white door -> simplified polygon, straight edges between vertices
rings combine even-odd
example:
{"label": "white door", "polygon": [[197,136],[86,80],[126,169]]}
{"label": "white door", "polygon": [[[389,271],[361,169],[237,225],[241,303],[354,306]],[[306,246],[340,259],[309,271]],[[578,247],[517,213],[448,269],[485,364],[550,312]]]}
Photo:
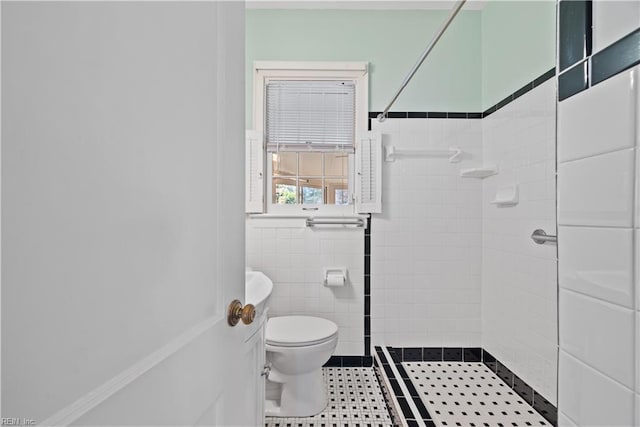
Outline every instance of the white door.
{"label": "white door", "polygon": [[260,341],[247,340],[248,325],[228,326],[226,310],[232,299],[244,300],[244,2],[2,2],[3,129],[2,164],[2,418],[26,417],[41,425],[188,425],[247,426],[262,423],[258,398]]}

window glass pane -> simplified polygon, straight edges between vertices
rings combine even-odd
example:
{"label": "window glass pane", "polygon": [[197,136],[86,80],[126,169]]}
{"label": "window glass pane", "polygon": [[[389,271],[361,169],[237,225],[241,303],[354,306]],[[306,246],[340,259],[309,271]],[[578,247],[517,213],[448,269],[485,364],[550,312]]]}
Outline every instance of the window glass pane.
{"label": "window glass pane", "polygon": [[344,153],[324,153],[325,164],[324,168],[325,176],[329,176],[344,177],[348,176],[349,158],[348,154]]}
{"label": "window glass pane", "polygon": [[301,196],[301,202],[304,204],[323,204],[322,178],[300,178]]}
{"label": "window glass pane", "polygon": [[272,195],[273,193],[273,204],[297,204],[297,193],[296,178],[273,178]]}
{"label": "window glass pane", "polygon": [[327,197],[326,204],[331,205],[347,205],[351,203],[349,196],[348,183],[348,178],[326,178],[325,181],[325,185],[326,193]]}
{"label": "window glass pane", "polygon": [[300,152],[299,156],[300,176],[322,176],[322,153],[314,152]]}
{"label": "window glass pane", "polygon": [[293,152],[281,152],[272,154],[273,176],[293,176],[297,175],[297,153]]}

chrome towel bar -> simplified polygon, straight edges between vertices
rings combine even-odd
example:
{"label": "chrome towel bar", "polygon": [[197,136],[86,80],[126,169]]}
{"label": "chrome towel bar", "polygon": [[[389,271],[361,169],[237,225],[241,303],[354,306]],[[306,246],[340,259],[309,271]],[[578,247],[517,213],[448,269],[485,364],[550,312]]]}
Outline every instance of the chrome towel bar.
{"label": "chrome towel bar", "polygon": [[532,233],[531,237],[536,244],[544,244],[548,242],[553,243],[557,243],[557,236],[553,235],[547,235],[545,231],[541,229],[537,229]]}
{"label": "chrome towel bar", "polygon": [[365,219],[361,218],[315,218],[311,217],[306,219],[306,227],[313,227],[319,225],[335,225],[344,226],[365,227]]}

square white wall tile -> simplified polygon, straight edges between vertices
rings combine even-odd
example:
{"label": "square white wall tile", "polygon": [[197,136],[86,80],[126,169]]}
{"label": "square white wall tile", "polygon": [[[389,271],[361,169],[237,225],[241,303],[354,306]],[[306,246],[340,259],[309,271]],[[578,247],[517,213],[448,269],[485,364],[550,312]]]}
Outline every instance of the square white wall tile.
{"label": "square white wall tile", "polygon": [[635,1],[605,0],[597,0],[593,2],[593,52],[599,51],[628,34],[640,26],[640,2]]}
{"label": "square white wall tile", "polygon": [[[338,344],[335,353],[341,355],[364,355],[364,231],[360,229],[343,229],[309,230],[301,220],[250,218],[246,222],[247,234],[247,268],[263,272],[274,281],[274,288],[271,299],[269,316],[295,315],[305,315],[322,317],[337,322],[339,329]],[[328,288],[323,285],[324,268],[347,268],[348,280],[346,286],[341,288]]]}
{"label": "square white wall tile", "polygon": [[637,90],[638,66],[609,79],[560,103],[558,109],[558,138],[561,142],[558,146],[558,161],[563,162],[627,148],[635,147],[635,123],[637,116]]}
{"label": "square white wall tile", "polygon": [[633,256],[633,229],[596,228],[560,226],[558,231],[559,247],[559,280],[561,288],[569,289],[630,308],[634,307]]}
{"label": "square white wall tile", "polygon": [[567,225],[623,227],[633,227],[633,198],[635,159],[635,149],[628,149],[559,164],[558,170],[558,225]]}
{"label": "square white wall tile", "polygon": [[578,425],[583,426],[631,426],[634,422],[634,392],[606,376],[589,367],[575,358],[561,350],[559,361],[559,386],[558,409]]}
{"label": "square white wall tile", "polygon": [[578,294],[572,291],[560,290],[559,301],[560,348],[585,363],[632,389],[634,388],[634,373],[635,369],[634,344],[634,311],[623,307]]}
{"label": "square white wall tile", "polygon": [[[482,180],[483,201],[482,224],[482,346],[505,363],[530,385],[552,402],[556,403],[557,341],[557,278],[556,247],[552,245],[536,245],[529,237],[533,230],[541,228],[554,235],[556,227],[555,212],[555,81],[549,80],[482,121],[483,129],[483,160],[485,164],[497,164],[501,173]],[[520,203],[509,208],[499,208],[489,203],[494,198],[498,189],[516,183],[520,185]]]}
{"label": "square white wall tile", "polygon": [[[459,169],[465,165],[449,163],[446,158],[403,158],[383,164],[383,211],[372,218],[371,288],[373,301],[372,342],[398,346],[442,346],[452,342],[459,346],[479,346],[480,297],[478,276],[482,258],[481,237],[481,182],[459,177]],[[482,128],[478,120],[410,119],[389,119],[383,123],[372,122],[373,129],[383,132],[383,143],[402,149],[443,149],[459,145],[465,152],[465,161],[482,162]]]}

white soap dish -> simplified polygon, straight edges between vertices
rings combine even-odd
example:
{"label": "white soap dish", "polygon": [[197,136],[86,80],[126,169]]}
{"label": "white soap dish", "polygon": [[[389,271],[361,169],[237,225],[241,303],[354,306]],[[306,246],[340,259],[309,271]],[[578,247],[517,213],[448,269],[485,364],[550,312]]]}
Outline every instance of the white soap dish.
{"label": "white soap dish", "polygon": [[498,168],[495,164],[491,166],[462,169],[460,171],[460,176],[466,178],[473,178],[482,179],[494,175],[498,174]]}
{"label": "white soap dish", "polygon": [[519,195],[518,184],[512,185],[500,188],[497,192],[494,200],[489,203],[499,206],[513,206],[518,204],[519,200]]}

